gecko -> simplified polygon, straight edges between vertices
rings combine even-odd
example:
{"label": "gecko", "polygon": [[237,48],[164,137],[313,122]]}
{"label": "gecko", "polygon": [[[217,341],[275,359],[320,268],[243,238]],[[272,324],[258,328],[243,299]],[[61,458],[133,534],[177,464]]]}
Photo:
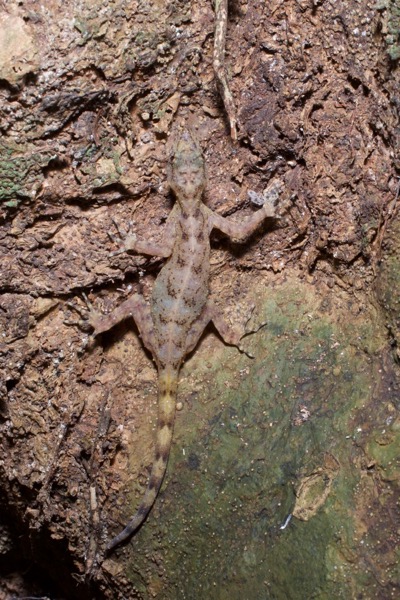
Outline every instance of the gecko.
{"label": "gecko", "polygon": [[213,229],[218,229],[232,239],[244,241],[267,218],[278,219],[275,203],[267,203],[250,216],[238,222],[223,217],[213,211],[203,203],[202,198],[206,183],[205,162],[201,148],[196,138],[189,129],[184,129],[177,138],[168,167],[168,181],[176,199],[165,225],[162,243],[140,240],[133,234],[127,235],[123,249],[112,254],[132,251],[167,259],[155,280],[149,305],[141,294],[135,292],[119,306],[107,314],[99,313],[86,298],[86,310],[71,304],[84,318],[78,323],[90,324],[94,337],[106,331],[126,318],[133,318],[143,343],[153,356],[158,372],[158,418],[156,432],[154,460],[147,488],[136,512],[124,529],[107,544],[105,553],[109,553],[132,536],[147,517],[156,499],[165,475],[171,446],[175,415],[178,379],[180,370],[186,356],[194,350],[207,325],[212,322],[225,343],[236,346],[244,352],[239,342],[243,336],[239,328],[230,326],[219,313],[209,294],[210,258],[210,234]]}

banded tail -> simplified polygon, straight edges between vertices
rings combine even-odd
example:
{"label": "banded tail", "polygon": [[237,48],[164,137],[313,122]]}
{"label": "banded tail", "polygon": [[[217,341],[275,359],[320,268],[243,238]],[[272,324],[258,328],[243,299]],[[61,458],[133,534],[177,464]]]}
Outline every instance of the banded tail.
{"label": "banded tail", "polygon": [[107,553],[126,540],[133,534],[146,518],[150,511],[155,501],[161,486],[166,471],[171,445],[174,421],[175,417],[176,399],[178,376],[178,370],[170,368],[160,368],[158,378],[158,420],[156,437],[155,460],[153,464],[149,482],[142,501],[136,513],[128,523],[124,530],[111,540],[108,544],[106,548]]}

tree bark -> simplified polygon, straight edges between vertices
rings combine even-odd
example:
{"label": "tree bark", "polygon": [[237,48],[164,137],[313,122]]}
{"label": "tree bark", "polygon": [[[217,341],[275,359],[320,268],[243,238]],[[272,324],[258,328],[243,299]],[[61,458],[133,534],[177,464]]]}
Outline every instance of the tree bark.
{"label": "tree bark", "polygon": [[[0,15],[0,213],[0,372],[0,504],[0,598],[38,595],[61,598],[219,599],[248,598],[386,598],[398,596],[400,585],[396,564],[399,541],[399,404],[400,278],[398,105],[399,1],[259,0],[230,2],[226,54],[227,71],[238,119],[238,142],[233,144],[213,73],[214,12],[210,1],[28,2],[2,4]],[[225,345],[210,329],[183,368],[178,394],[184,408],[177,415],[172,454],[162,491],[149,517],[130,544],[103,561],[97,559],[108,540],[118,532],[139,505],[153,458],[157,373],[131,322],[125,323],[94,342],[87,333],[65,323],[73,314],[66,302],[80,303],[82,292],[103,312],[119,305],[136,286],[147,296],[162,261],[139,256],[113,255],[113,221],[132,228],[139,237],[159,239],[173,201],[167,182],[168,137],[176,123],[187,123],[195,130],[207,158],[208,182],[204,202],[219,214],[239,219],[253,211],[249,197],[264,197],[277,182],[285,183],[280,201],[289,203],[285,217],[244,244],[230,244],[222,237],[212,238],[212,294],[225,316],[235,323],[267,324],[244,341],[254,360]]]}

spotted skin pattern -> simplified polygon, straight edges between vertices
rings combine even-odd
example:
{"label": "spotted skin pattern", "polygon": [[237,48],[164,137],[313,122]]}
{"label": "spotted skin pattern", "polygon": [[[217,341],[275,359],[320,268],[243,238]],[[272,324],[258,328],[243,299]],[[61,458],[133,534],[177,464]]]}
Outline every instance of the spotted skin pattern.
{"label": "spotted skin pattern", "polygon": [[102,315],[91,309],[86,316],[96,335],[108,330],[123,319],[133,316],[145,347],[152,353],[158,369],[158,420],[155,447],[155,457],[147,489],[136,513],[121,532],[107,544],[107,553],[128,539],[138,528],[147,516],[157,496],[165,474],[170,450],[175,416],[177,387],[180,368],[185,358],[195,347],[208,323],[212,322],[226,344],[239,346],[241,335],[239,329],[229,326],[218,313],[209,295],[210,245],[209,239],[212,228],[218,229],[230,237],[238,240],[247,238],[267,217],[275,219],[275,208],[268,204],[239,223],[219,216],[202,203],[202,196],[206,181],[204,159],[198,142],[190,131],[184,130],[179,136],[174,148],[169,169],[169,183],[176,197],[176,202],[166,223],[164,240],[162,244],[137,240],[134,235],[126,239],[124,249],[168,258],[154,283],[150,307],[140,294],[134,294],[108,315]]}

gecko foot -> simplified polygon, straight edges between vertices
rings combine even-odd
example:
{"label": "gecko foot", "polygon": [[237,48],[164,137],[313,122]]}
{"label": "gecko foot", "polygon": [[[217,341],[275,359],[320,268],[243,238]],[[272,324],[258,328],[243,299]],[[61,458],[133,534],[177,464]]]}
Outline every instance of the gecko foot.
{"label": "gecko foot", "polygon": [[116,235],[108,231],[108,235],[111,241],[120,245],[121,246],[119,250],[110,253],[110,256],[115,256],[134,250],[137,242],[137,237],[135,233],[131,232],[132,223],[128,222],[126,231],[124,231],[118,222],[112,217],[112,221],[115,227],[116,231]]}
{"label": "gecko foot", "polygon": [[[264,321],[256,327],[251,329],[244,332],[240,339],[242,340],[247,337],[256,333],[259,331],[268,324],[268,321]],[[242,346],[238,344],[238,348],[241,352],[245,354],[250,358],[254,359],[255,358],[252,354],[245,350]],[[246,328],[249,322],[252,317],[254,309],[254,306],[253,306],[250,314],[245,325],[245,329]]]}
{"label": "gecko foot", "polygon": [[93,337],[105,330],[101,326],[101,322],[104,318],[104,315],[95,309],[93,305],[84,292],[82,295],[86,307],[82,307],[72,302],[68,302],[66,303],[68,307],[76,312],[81,318],[77,320],[64,320],[64,324],[79,327],[85,332],[91,329],[93,330]]}

